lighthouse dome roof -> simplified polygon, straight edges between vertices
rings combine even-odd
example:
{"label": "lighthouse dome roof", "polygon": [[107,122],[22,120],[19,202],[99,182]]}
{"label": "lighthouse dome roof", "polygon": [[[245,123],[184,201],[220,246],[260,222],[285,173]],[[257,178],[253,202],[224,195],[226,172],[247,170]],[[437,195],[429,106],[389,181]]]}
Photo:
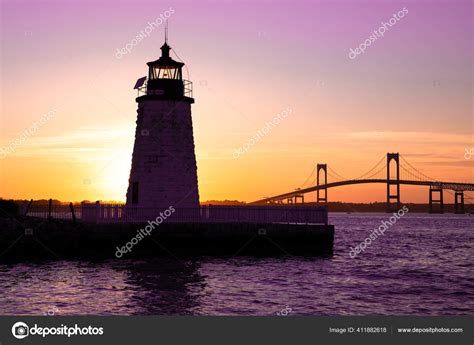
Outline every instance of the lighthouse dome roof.
{"label": "lighthouse dome roof", "polygon": [[184,66],[184,63],[176,61],[170,57],[169,53],[171,49],[171,47],[165,42],[161,48],[162,52],[162,56],[158,59],[147,63],[148,66],[161,66],[176,67],[180,67]]}

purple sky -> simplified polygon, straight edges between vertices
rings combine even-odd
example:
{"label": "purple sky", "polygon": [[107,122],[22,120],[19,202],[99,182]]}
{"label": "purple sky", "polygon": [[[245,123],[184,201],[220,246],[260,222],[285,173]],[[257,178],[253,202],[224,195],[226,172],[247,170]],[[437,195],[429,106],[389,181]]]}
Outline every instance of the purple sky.
{"label": "purple sky", "polygon": [[[202,187],[204,198],[230,198],[251,199],[279,191],[268,178],[266,169],[276,170],[291,152],[293,171],[283,175],[282,191],[300,182],[317,161],[329,163],[343,171],[353,169],[355,175],[388,151],[398,151],[425,157],[426,169],[433,171],[432,164],[440,162],[439,175],[470,179],[473,173],[462,159],[465,147],[472,147],[472,2],[459,0],[431,1],[114,1],[67,0],[48,1],[2,0],[2,144],[15,138],[22,129],[54,106],[61,108],[54,120],[42,129],[35,140],[42,139],[63,152],[73,161],[75,152],[84,146],[77,138],[85,137],[90,149],[106,151],[123,142],[123,167],[129,165],[136,109],[132,88],[137,78],[146,75],[146,62],[157,58],[163,39],[163,25],[119,60],[115,56],[116,50],[123,47],[151,22],[171,7],[175,10],[170,18],[169,39],[171,46],[189,67],[189,78],[193,81],[196,101],[193,112],[200,185],[206,181],[210,185]],[[240,146],[271,118],[287,107],[293,108],[292,120],[279,127],[247,157],[237,162],[231,159],[234,148]],[[349,49],[355,48],[386,20],[405,7],[409,13],[354,60],[348,59]],[[80,181],[92,174],[86,164],[108,165],[102,156],[80,158]],[[95,191],[102,187],[105,193],[92,197],[117,198],[125,192],[110,193],[111,187],[96,186]],[[45,155],[44,147],[36,142],[35,152],[23,149],[24,157]],[[64,195],[89,195],[84,186],[79,186]],[[13,172],[23,162],[1,162]],[[263,191],[258,191],[246,182],[250,175]],[[227,184],[230,175],[236,179],[237,190]],[[119,178],[126,185],[128,170]],[[51,165],[59,164],[63,157],[59,157]],[[228,159],[230,163],[223,167],[221,162]],[[348,165],[347,156],[355,160]]]}

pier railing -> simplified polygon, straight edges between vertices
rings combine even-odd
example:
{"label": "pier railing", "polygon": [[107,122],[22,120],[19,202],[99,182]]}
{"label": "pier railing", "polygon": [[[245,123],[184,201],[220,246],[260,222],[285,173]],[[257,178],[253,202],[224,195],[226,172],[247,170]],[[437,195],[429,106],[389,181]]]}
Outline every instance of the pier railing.
{"label": "pier railing", "polygon": [[202,205],[197,208],[145,208],[121,203],[111,204],[97,203],[83,203],[79,205],[36,205],[32,203],[23,207],[22,214],[35,217],[46,218],[78,220],[91,223],[140,223],[162,219],[159,222],[185,223],[206,222],[270,223],[328,224],[328,212],[326,207],[302,206],[251,206],[241,205],[235,206],[213,205]]}
{"label": "pier railing", "polygon": [[203,205],[197,208],[165,208],[161,209],[155,208],[144,208],[131,205],[117,204],[97,204],[81,204],[82,208],[81,213],[83,221],[101,223],[120,223],[124,222],[133,223],[152,221],[160,217],[165,222],[229,222],[250,223],[267,222],[276,223],[303,223],[328,224],[327,208],[323,207],[297,206],[299,207],[275,206],[240,206]]}
{"label": "pier railing", "polygon": [[68,220],[75,220],[81,218],[81,213],[82,209],[79,205],[74,206],[71,202],[68,206],[68,204],[52,204],[36,203],[31,200],[31,202],[20,205],[20,212],[22,215],[26,215],[34,217],[43,218],[61,219]]}
{"label": "pier railing", "polygon": [[75,206],[69,205],[32,205],[24,207],[21,213],[42,218],[71,219],[94,223],[142,223],[150,221],[156,221],[161,218],[160,222],[227,222],[250,223],[293,223],[316,224],[328,224],[328,212],[326,207],[304,206],[255,206],[239,205],[235,206],[221,205],[202,205],[197,208],[146,208],[120,203],[113,204],[96,202],[97,203],[84,203]]}

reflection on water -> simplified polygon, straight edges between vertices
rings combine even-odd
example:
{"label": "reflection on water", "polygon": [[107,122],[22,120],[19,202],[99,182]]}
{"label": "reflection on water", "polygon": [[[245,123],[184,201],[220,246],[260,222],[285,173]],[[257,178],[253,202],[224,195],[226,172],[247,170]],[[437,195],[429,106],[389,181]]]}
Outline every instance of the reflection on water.
{"label": "reflection on water", "polygon": [[349,257],[349,249],[364,239],[387,215],[340,214],[331,216],[331,222],[336,225],[336,234],[334,256],[329,258],[276,258],[260,259],[245,257],[221,258],[130,260],[113,260],[96,263],[84,262],[50,262],[39,264],[0,265],[0,315],[43,315],[51,309],[58,315],[171,315],[274,315],[287,306],[291,308],[293,315],[395,314],[400,315],[461,315],[472,314],[474,309],[474,267],[472,258],[474,242],[474,218],[468,216],[438,215],[407,215],[355,259]]}

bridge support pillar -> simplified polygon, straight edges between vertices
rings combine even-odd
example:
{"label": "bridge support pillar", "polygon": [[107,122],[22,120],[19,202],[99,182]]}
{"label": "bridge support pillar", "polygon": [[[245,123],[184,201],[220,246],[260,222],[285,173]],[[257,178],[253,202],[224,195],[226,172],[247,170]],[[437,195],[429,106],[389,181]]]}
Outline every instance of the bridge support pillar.
{"label": "bridge support pillar", "polygon": [[[321,186],[320,175],[320,171],[322,170],[324,174],[324,185],[327,185],[327,164],[317,164],[317,186]],[[318,189],[317,192],[317,203],[320,204],[322,203],[327,204],[328,201],[327,188],[322,188],[324,189]],[[322,196],[322,195],[324,191],[324,196]]]}
{"label": "bridge support pillar", "polygon": [[[399,157],[399,153],[387,153],[387,195],[386,212],[393,212],[394,210],[392,206],[392,200],[396,200],[396,205],[397,211],[400,207],[400,172]],[[390,164],[393,159],[396,165],[396,176],[393,180],[390,175]],[[392,186],[395,186],[395,192],[393,195]]]}
{"label": "bridge support pillar", "polygon": [[295,195],[294,199],[295,198],[294,202],[295,200],[295,203],[298,203],[298,199],[301,200],[301,203],[304,204],[304,194],[298,194],[300,195]]}
{"label": "bridge support pillar", "polygon": [[465,213],[464,202],[464,191],[455,191],[454,202],[454,213],[457,214],[463,214]]}
{"label": "bridge support pillar", "polygon": [[[441,186],[435,186],[431,185],[429,191],[429,213],[444,213],[443,194],[443,190]],[[435,204],[439,204],[439,208],[437,210],[433,207]],[[438,199],[434,199],[434,194],[438,192]]]}

